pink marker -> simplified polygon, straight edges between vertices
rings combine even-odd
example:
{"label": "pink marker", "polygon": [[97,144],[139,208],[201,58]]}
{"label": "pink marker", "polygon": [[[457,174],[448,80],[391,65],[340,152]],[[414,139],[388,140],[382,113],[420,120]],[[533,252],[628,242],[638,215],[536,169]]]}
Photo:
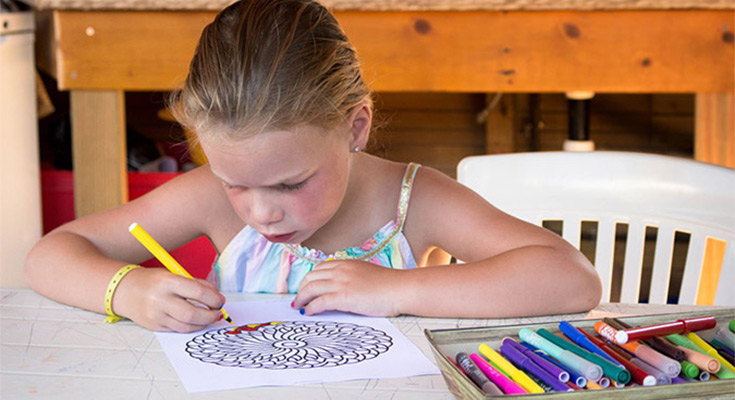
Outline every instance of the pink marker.
{"label": "pink marker", "polygon": [[473,353],[468,356],[472,359],[482,372],[486,374],[489,379],[493,382],[506,394],[527,394],[528,392],[515,382],[511,380],[498,371],[477,354]]}

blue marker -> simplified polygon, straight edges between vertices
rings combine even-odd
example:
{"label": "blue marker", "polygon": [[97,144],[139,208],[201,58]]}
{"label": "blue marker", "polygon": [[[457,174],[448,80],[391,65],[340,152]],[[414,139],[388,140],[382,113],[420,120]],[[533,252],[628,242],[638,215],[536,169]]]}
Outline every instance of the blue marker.
{"label": "blue marker", "polygon": [[572,325],[566,321],[561,321],[559,324],[559,328],[562,333],[573,341],[573,342],[587,350],[600,356],[619,366],[624,367],[619,362],[610,356],[587,338],[584,334],[580,332]]}

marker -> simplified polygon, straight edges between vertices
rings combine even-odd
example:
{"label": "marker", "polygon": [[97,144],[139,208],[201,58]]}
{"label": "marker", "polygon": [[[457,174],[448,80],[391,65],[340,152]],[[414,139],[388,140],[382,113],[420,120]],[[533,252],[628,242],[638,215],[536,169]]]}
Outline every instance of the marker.
{"label": "marker", "polygon": [[591,390],[599,390],[603,389],[600,385],[590,380],[587,382],[586,389]]}
{"label": "marker", "polygon": [[[664,372],[670,377],[678,376],[681,371],[681,364],[678,362],[658,352],[645,345],[635,342],[619,345],[642,360],[659,370]],[[603,337],[614,343],[616,329],[602,321],[598,321],[594,326],[595,331]]]}
{"label": "marker", "polygon": [[487,361],[475,353],[469,355],[470,358],[484,374],[502,390],[506,394],[527,394],[528,392],[515,382],[488,363]]}
{"label": "marker", "polygon": [[530,349],[516,342],[510,338],[505,338],[502,343],[507,344],[515,348],[542,368],[547,372],[556,378],[559,382],[564,383],[570,380],[570,374],[563,369],[541,357]]}
{"label": "marker", "polygon": [[[684,353],[667,341],[659,337],[651,337],[641,340],[646,344],[657,351],[679,362],[683,361],[687,358]],[[620,320],[613,318],[605,318],[604,321],[615,328],[619,330],[616,336],[619,335],[621,330],[633,329],[634,327]],[[696,323],[692,323],[692,327],[702,326]],[[632,338],[630,341],[634,341]]]}
{"label": "marker", "polygon": [[677,333],[687,333],[714,328],[716,325],[716,319],[710,316],[696,318],[680,319],[674,322],[645,326],[620,330],[616,333],[615,342],[619,344],[624,344],[629,341],[642,340],[665,335]]}
{"label": "marker", "polygon": [[699,368],[695,365],[694,364],[687,361],[683,361],[681,362],[682,366],[682,373],[686,376],[691,378],[695,378],[699,376],[700,372]]}
{"label": "marker", "polygon": [[[129,228],[130,233],[138,239],[140,243],[144,245],[153,256],[159,261],[171,272],[177,275],[191,279],[195,279],[158,243],[137,223],[132,223]],[[234,325],[232,320],[227,313],[224,308],[220,308],[224,320]]]}
{"label": "marker", "polygon": [[734,351],[730,349],[723,343],[714,337],[711,341],[712,346],[717,348],[718,352],[720,351],[724,351],[726,353],[731,357],[735,357],[735,351]]}
{"label": "marker", "polygon": [[[661,338],[657,336],[641,340],[655,350],[679,362],[686,360],[686,355],[667,340]],[[616,329],[623,330],[634,329],[632,325],[629,324],[614,318],[610,318],[611,321],[617,325],[611,325]],[[697,327],[698,324],[692,323],[692,327]]]}
{"label": "marker", "polygon": [[481,344],[479,347],[479,351],[486,357],[493,362],[500,368],[510,375],[512,379],[523,387],[527,391],[530,393],[544,393],[544,390],[524,373],[515,367],[492,348],[485,344]]}
{"label": "marker", "polygon": [[555,391],[564,392],[572,390],[558,380],[559,379],[546,371],[510,343],[512,340],[506,338],[501,346],[501,353],[516,365],[533,375],[545,384]]}
{"label": "marker", "polygon": [[691,340],[698,346],[704,350],[707,354],[719,361],[721,365],[733,372],[735,372],[735,367],[719,355],[720,354],[706,342],[694,333],[688,333],[687,337]]}
{"label": "marker", "polygon": [[536,333],[527,328],[523,328],[518,332],[521,339],[536,347],[557,359],[562,363],[589,380],[596,382],[603,376],[601,367],[582,358],[567,350],[563,349]]}
{"label": "marker", "polygon": [[456,355],[456,362],[469,378],[485,393],[490,394],[501,395],[504,393],[495,384],[488,379],[488,378],[468,356],[465,352],[461,352]]}
{"label": "marker", "polygon": [[727,348],[735,352],[735,334],[727,330],[723,327],[721,327],[716,330],[714,338],[720,342]]}
{"label": "marker", "polygon": [[629,383],[631,379],[631,373],[624,368],[594,353],[592,353],[581,348],[572,343],[552,334],[548,331],[542,328],[537,330],[538,334],[560,347],[577,355],[588,361],[600,366],[605,376],[623,384]]}
{"label": "marker", "polygon": [[734,333],[735,333],[735,319],[734,319],[730,321],[728,326],[730,331]]}
{"label": "marker", "polygon": [[670,384],[672,378],[664,372],[642,360],[638,358],[634,357],[630,361],[635,365],[640,368],[647,372],[656,378],[658,385]]}
{"label": "marker", "polygon": [[[541,350],[535,349],[534,353],[545,360],[557,366],[562,369],[566,370],[570,376],[570,381],[568,382],[573,382],[575,386],[581,388],[585,387],[587,383],[587,379],[583,375],[579,374],[570,368],[562,364],[557,360],[551,357],[545,353]],[[527,346],[531,346],[524,342],[522,345]]]}
{"label": "marker", "polygon": [[578,345],[591,352],[599,355],[614,363],[618,362],[597,346],[582,332],[566,321],[561,321],[559,324],[560,331]]}
{"label": "marker", "polygon": [[614,351],[612,348],[600,340],[588,334],[585,330],[579,329],[580,332],[587,336],[589,340],[613,358],[630,372],[632,379],[637,383],[643,386],[654,386],[657,382],[656,378],[652,376],[645,371],[630,362],[630,359],[623,356]]}
{"label": "marker", "polygon": [[701,369],[711,373],[718,373],[721,369],[721,365],[719,361],[709,356],[693,342],[686,337],[677,334],[667,335],[667,338],[676,344],[678,348],[685,352],[688,361],[696,365]]}

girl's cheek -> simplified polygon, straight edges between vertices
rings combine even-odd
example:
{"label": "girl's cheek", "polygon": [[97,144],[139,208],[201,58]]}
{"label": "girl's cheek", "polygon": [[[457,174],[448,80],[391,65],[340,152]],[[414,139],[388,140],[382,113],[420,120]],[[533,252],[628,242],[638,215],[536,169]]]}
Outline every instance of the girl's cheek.
{"label": "girl's cheek", "polygon": [[244,222],[248,223],[248,213],[249,207],[247,201],[246,196],[240,195],[233,193],[228,192],[227,195],[229,201],[232,207],[235,212]]}

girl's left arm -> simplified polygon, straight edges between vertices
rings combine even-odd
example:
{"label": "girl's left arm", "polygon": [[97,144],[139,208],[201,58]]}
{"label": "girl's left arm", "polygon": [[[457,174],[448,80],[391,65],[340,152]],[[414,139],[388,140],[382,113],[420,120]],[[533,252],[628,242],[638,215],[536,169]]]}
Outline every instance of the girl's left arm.
{"label": "girl's left arm", "polygon": [[524,222],[501,211],[468,188],[432,169],[422,167],[417,175],[404,233],[417,253],[437,246],[465,263],[421,268],[401,274],[395,300],[397,312],[416,315],[485,318],[495,318],[580,312],[592,309],[599,303],[601,295],[601,283],[594,268],[584,255],[559,236],[543,228]]}

